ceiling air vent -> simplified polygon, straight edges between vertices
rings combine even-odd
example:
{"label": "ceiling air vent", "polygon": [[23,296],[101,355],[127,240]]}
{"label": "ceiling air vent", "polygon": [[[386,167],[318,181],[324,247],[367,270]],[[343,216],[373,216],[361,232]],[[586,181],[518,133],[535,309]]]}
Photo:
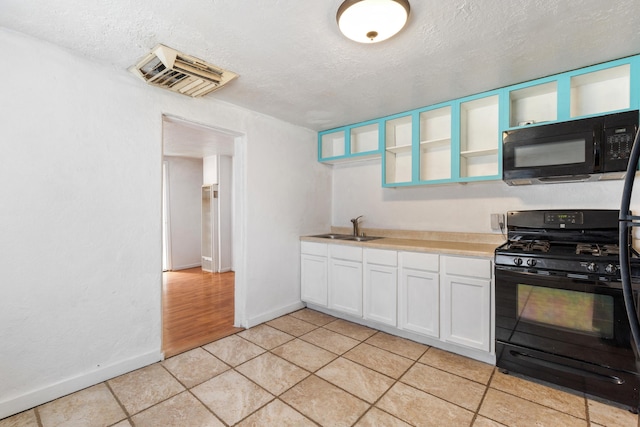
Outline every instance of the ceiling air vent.
{"label": "ceiling air vent", "polygon": [[220,88],[230,81],[238,77],[235,73],[225,70],[207,63],[199,59],[182,53],[163,45],[158,45],[147,56],[134,66],[129,69],[149,84],[194,97],[203,96]]}

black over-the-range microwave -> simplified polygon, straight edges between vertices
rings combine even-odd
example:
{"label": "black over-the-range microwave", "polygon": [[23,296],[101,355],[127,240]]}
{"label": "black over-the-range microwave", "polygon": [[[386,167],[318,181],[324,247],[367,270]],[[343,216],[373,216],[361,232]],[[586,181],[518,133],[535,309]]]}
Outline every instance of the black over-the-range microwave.
{"label": "black over-the-range microwave", "polygon": [[592,181],[604,179],[620,179],[624,177],[627,168],[629,156],[638,127],[639,110],[629,111],[557,123],[536,125],[503,132],[503,180],[510,185],[517,185],[582,181]]}

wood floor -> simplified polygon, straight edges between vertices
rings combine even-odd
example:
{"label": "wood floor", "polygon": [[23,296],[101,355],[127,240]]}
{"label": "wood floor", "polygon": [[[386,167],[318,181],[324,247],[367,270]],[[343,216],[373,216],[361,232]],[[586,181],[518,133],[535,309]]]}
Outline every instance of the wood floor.
{"label": "wood floor", "polygon": [[234,333],[242,329],[233,327],[234,317],[234,272],[218,273],[210,273],[202,271],[201,267],[177,271],[163,272],[163,351],[166,358],[211,342]]}

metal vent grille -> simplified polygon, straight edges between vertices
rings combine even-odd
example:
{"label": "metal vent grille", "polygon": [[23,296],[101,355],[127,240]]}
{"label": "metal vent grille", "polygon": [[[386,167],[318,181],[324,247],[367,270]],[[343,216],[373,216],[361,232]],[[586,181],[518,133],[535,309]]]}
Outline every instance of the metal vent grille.
{"label": "metal vent grille", "polygon": [[164,45],[158,45],[145,58],[129,69],[149,84],[193,97],[200,97],[219,89],[230,81],[238,77],[235,73],[216,67],[201,60],[181,53]]}

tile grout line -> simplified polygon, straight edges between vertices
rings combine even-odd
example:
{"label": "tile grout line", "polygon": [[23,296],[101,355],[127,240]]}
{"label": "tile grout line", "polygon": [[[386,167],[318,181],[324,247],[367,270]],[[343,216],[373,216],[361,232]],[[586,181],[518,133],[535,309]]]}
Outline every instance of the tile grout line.
{"label": "tile grout line", "polygon": [[[231,366],[231,369],[263,390],[265,388],[240,372],[236,368],[267,353],[284,360],[289,363],[309,373],[309,375],[292,385],[288,388],[277,395],[274,394],[265,389],[270,394],[275,398],[270,400],[237,422],[239,423],[248,418],[276,400],[278,400],[292,409],[297,412],[300,413],[297,409],[293,408],[281,399],[280,396],[310,377],[315,376],[321,380],[325,381],[352,396],[364,402],[369,406],[365,412],[354,422],[354,425],[375,407],[376,408],[392,416],[397,418],[395,415],[391,414],[376,406],[376,405],[397,383],[401,383],[414,389],[425,393],[473,413],[473,415],[470,426],[479,417],[479,412],[490,387],[491,380],[495,374],[495,366],[492,372],[487,384],[477,383],[484,386],[484,393],[475,411],[472,411],[457,404],[405,383],[400,380],[408,372],[418,363],[425,364],[419,361],[433,346],[430,346],[417,358],[413,360],[411,359],[388,350],[370,343],[367,344],[379,349],[401,357],[404,357],[409,360],[412,360],[412,364],[396,379],[387,375],[377,371],[356,361],[346,358],[345,354],[364,343],[372,337],[382,332],[381,331],[354,323],[356,325],[375,331],[375,332],[362,340],[345,334],[339,331],[335,331],[326,327],[326,326],[341,319],[336,318],[335,319],[322,325],[317,325],[302,319],[292,316],[294,318],[314,326],[314,328],[298,336],[272,325],[268,325],[268,321],[264,324],[279,331],[292,336],[292,339],[286,341],[270,349],[266,348],[259,344],[241,336],[238,336],[246,341],[259,347],[265,351],[262,353],[247,360],[236,366]],[[344,358],[365,368],[394,380],[393,384],[374,402],[370,403],[329,381],[317,376],[316,373],[323,368],[340,358]],[[272,350],[295,340],[299,339],[317,348],[333,353],[336,357],[317,369],[313,373],[304,368],[273,353]],[[320,347],[301,338],[301,337],[318,329],[323,329],[357,341],[358,343],[341,354],[337,354],[325,348]],[[460,378],[474,382],[476,381],[470,379],[429,364],[424,365],[430,366],[443,372],[454,375]],[[317,424],[314,420],[303,414],[302,415],[306,418]],[[547,406],[539,403],[530,401],[532,403],[547,407]],[[549,408],[568,415],[571,415],[553,408]],[[243,331],[241,331],[234,334],[235,335]],[[183,386],[185,385],[180,382]],[[214,356],[212,353],[208,352]],[[215,415],[214,412],[210,410]]]}
{"label": "tile grout line", "polygon": [[[438,367],[421,362],[420,359],[431,349],[435,347],[424,344],[418,343],[419,344],[427,346],[426,350],[419,355],[415,360],[407,357],[390,351],[386,349],[367,342],[368,339],[380,333],[385,333],[377,330],[377,332],[358,344],[359,345],[364,343],[381,350],[412,361],[411,365],[396,379],[359,363],[355,361],[352,362],[392,379],[394,382],[371,406],[367,412],[373,407],[374,407],[396,418],[398,417],[383,410],[375,405],[381,400],[383,396],[387,394],[390,389],[398,383],[402,384],[420,392],[425,393],[438,399],[458,407],[466,411],[474,414],[473,420],[477,411],[479,411],[481,401],[475,411],[472,411],[456,403],[435,395],[427,391],[420,389],[400,380],[418,363],[431,367],[440,371],[480,385],[485,388],[485,395],[488,388],[488,383],[484,384],[456,374]],[[339,357],[343,357],[348,351],[339,356]],[[407,341],[414,342],[411,339]],[[356,347],[355,345],[352,349]]]}
{"label": "tile grout line", "polygon": [[[385,413],[410,425],[414,425],[407,420],[390,413],[380,407],[376,406],[388,393],[396,384],[400,383],[400,379],[417,363],[420,358],[424,356],[429,350],[432,347],[428,345],[424,352],[414,360],[407,358],[413,362],[405,371],[396,378],[388,377],[393,379],[394,381],[386,391],[380,395],[376,401],[371,404],[368,410],[363,413],[353,425],[354,425],[369,412],[370,412],[373,407]],[[368,344],[373,346],[382,350],[389,351],[371,344]],[[397,353],[388,352],[392,354],[396,354]],[[408,384],[401,383],[408,386]]]}
{"label": "tile grout line", "polygon": [[[316,370],[312,375],[314,375],[320,379],[327,382],[333,386],[366,403],[370,407],[351,425],[354,425],[369,412],[375,407],[377,409],[382,411],[395,418],[400,419],[410,425],[410,423],[376,406],[375,406],[389,391],[392,387],[396,385],[405,374],[417,363],[419,363],[419,359],[425,355],[432,347],[421,343],[416,343],[428,347],[415,359],[413,359],[388,350],[371,343],[367,343],[367,340],[380,333],[385,334],[385,332],[342,319],[338,318],[334,320],[316,328],[314,330],[321,328],[348,338],[358,341],[359,343],[339,355],[331,361]],[[333,362],[339,358],[343,358],[357,364],[362,367],[384,376],[393,380],[393,384],[374,402],[370,403],[337,385],[316,375],[316,372]],[[344,355],[363,343],[389,353],[412,361],[411,365],[397,378],[394,378],[362,364],[347,358]],[[342,320],[373,331],[375,332],[362,340],[354,338],[337,331],[326,328],[326,326],[339,320]],[[428,394],[434,397],[459,407],[470,412],[467,408],[464,408],[456,404],[402,382],[402,384],[410,387],[414,389]],[[329,350],[323,349],[324,350],[336,354]],[[299,317],[291,316],[299,320]],[[412,340],[407,341],[414,342]],[[308,344],[315,345],[313,343]],[[299,339],[303,338],[297,337]],[[322,348],[317,346],[315,347]]]}
{"label": "tile grout line", "polygon": [[[456,376],[463,379],[468,380],[481,385],[485,387],[485,390],[476,411],[473,411],[474,415],[473,420],[476,419],[485,397],[490,387],[491,380],[495,374],[496,367],[494,365],[489,381],[485,384],[478,382],[441,368],[427,364],[424,364],[438,370]],[[585,405],[587,405],[585,409],[585,418],[581,418],[574,415],[552,407],[545,405],[541,403],[526,399],[503,390],[495,389],[524,400],[531,403],[538,405],[569,416],[576,419],[581,420],[586,420],[588,424],[590,421],[589,413],[588,409],[588,403],[585,395],[581,396],[585,399]],[[399,377],[389,389],[394,386],[397,382],[401,382],[403,384],[411,387],[417,390],[424,392],[444,401],[452,404],[457,406],[470,412],[469,409],[463,407],[455,403],[434,395],[430,393],[412,386],[399,380],[417,363],[423,363],[418,360],[430,349],[435,347],[420,343],[429,347],[419,358],[415,360],[413,364]],[[346,322],[354,323],[356,325],[371,329],[377,331],[374,334],[362,341],[358,345],[365,343],[370,338],[379,333],[384,333],[383,331],[377,330],[352,322],[342,319]],[[370,343],[366,343],[382,350],[389,351],[383,348]],[[330,331],[351,338],[350,336],[342,334],[342,333],[325,328]],[[335,318],[337,319],[320,327],[323,327],[338,320],[342,320],[339,318]],[[351,362],[357,363],[362,366],[367,367],[357,362],[353,361]],[[345,352],[338,357],[344,357]],[[396,355],[398,353],[389,352]],[[639,427],[640,427],[640,418],[639,420]],[[383,395],[389,391],[387,390]],[[460,357],[466,357],[465,355]],[[353,347],[354,349],[357,345]],[[410,340],[408,341],[415,342]],[[405,357],[400,355],[398,356]]]}
{"label": "tile grout line", "polygon": [[[321,427],[321,424],[294,408],[279,397],[310,377],[315,376],[315,372],[340,357],[339,355],[323,366],[312,372],[290,361],[285,359],[278,355],[273,353],[272,350],[278,348],[298,339],[302,339],[299,337],[323,327],[305,321],[297,318],[296,319],[310,324],[311,325],[316,326],[309,331],[297,336],[271,325],[268,325],[268,321],[264,324],[293,337],[292,339],[282,343],[270,349],[268,349],[258,344],[243,337],[240,337],[253,344],[256,345],[265,350],[265,352],[258,355],[243,362],[235,367],[231,367],[234,371],[270,394],[275,397],[237,422],[236,425],[250,417],[268,405],[277,400],[301,415],[306,419]],[[236,370],[236,368],[245,364],[265,354],[268,353],[308,373],[309,374],[286,389],[277,395],[275,395],[253,380],[245,375],[241,372]],[[328,351],[333,354],[336,354],[306,341],[301,340],[313,346],[323,350]]]}
{"label": "tile grout line", "polygon": [[559,388],[555,388],[550,385],[519,377],[506,373],[501,373],[496,365],[491,376],[492,380],[496,372],[502,375],[509,375],[516,378],[539,385],[584,399],[585,409],[585,418],[578,417],[562,410],[549,406],[543,403],[528,399],[504,390],[496,388],[490,386],[490,383],[487,384],[487,392],[490,388],[497,391],[517,398],[533,404],[571,417],[580,420],[587,421],[588,425],[590,425],[588,405],[588,399],[585,393],[574,394]]}
{"label": "tile grout line", "polygon": [[[122,410],[124,412],[125,416],[125,420],[128,420],[131,425],[135,427],[135,425],[131,419],[131,416],[112,388],[108,383],[108,379],[107,381],[104,381],[104,383],[107,388]],[[124,420],[121,420],[115,423],[116,424],[120,422]]]}
{"label": "tile grout line", "polygon": [[[585,412],[585,418],[578,417],[572,414],[536,401],[521,397],[511,392],[490,386],[496,376],[498,368],[494,366],[487,383],[483,384],[436,366],[420,361],[428,352],[439,348],[420,343],[416,343],[427,347],[417,358],[413,359],[366,341],[379,334],[388,334],[383,331],[378,330],[350,321],[335,317],[330,321],[322,325],[318,325],[299,318],[290,313],[281,317],[290,315],[295,319],[312,325],[313,329],[298,336],[264,322],[264,325],[291,336],[288,340],[270,349],[264,347],[248,339],[238,335],[248,329],[236,332],[173,356],[168,359],[198,348],[202,349],[228,368],[224,371],[206,380],[192,386],[188,387],[165,366],[162,361],[156,362],[185,389],[175,394],[133,414],[126,409],[108,382],[109,380],[103,381],[123,412],[126,417],[109,426],[127,421],[134,427],[133,416],[138,415],[167,401],[181,394],[186,391],[200,403],[218,420],[225,426],[229,426],[211,409],[195,396],[192,390],[198,386],[229,371],[233,371],[267,392],[273,398],[232,425],[237,425],[277,400],[294,411],[300,414],[306,419],[319,426],[321,425],[282,400],[281,396],[307,379],[313,376],[366,403],[368,407],[358,418],[353,425],[357,424],[363,417],[375,408],[395,418],[400,418],[376,406],[389,392],[393,387],[400,383],[415,390],[429,395],[467,411],[474,413],[471,421],[471,425],[477,421],[478,417],[486,417],[479,413],[486,400],[489,390],[492,389],[544,408],[569,416],[577,420],[586,421],[587,425],[591,425],[589,401],[585,394],[581,393]],[[404,382],[402,380],[410,370],[414,368],[418,363],[484,386],[484,391],[475,411],[470,410],[436,395]],[[347,360],[371,371],[394,380],[392,384],[372,403],[365,400],[335,384],[317,375],[317,372],[340,358]],[[241,366],[267,353],[279,358],[308,373],[305,377],[276,395],[272,393],[236,369]],[[348,358],[344,355],[363,344],[366,344],[389,353],[412,361],[409,367],[400,374],[397,379]],[[313,371],[307,369],[274,353],[272,351],[296,340],[299,340],[311,346],[330,353],[334,356],[331,360]],[[234,335],[236,335],[243,340],[265,351],[244,361],[236,366],[231,366],[203,347],[212,343]],[[354,346],[339,354],[320,346],[302,339],[301,337],[318,329],[322,329],[353,340],[358,342]],[[374,331],[374,333],[363,339],[355,338],[344,333],[326,328],[331,324],[341,320],[354,325]],[[43,422],[40,415],[40,408],[44,405],[39,405],[33,408],[38,427],[43,427]],[[398,337],[411,342],[416,342],[409,339]],[[544,384],[540,384],[547,387],[551,386]],[[136,370],[145,369],[143,367]]]}
{"label": "tile grout line", "polygon": [[[322,381],[324,381],[355,398],[363,402],[369,406],[365,412],[358,417],[352,425],[354,425],[367,413],[375,406],[371,403],[370,403],[337,385],[323,378],[318,376],[316,373],[323,368],[340,358],[343,358],[345,354],[354,348],[360,345],[372,336],[377,334],[379,331],[367,327],[363,327],[374,331],[374,333],[370,335],[363,340],[357,339],[352,337],[330,329],[325,326],[342,319],[336,318],[335,319],[322,325],[315,325],[314,323],[315,328],[298,336],[294,336],[294,339],[299,339],[315,347],[328,352],[336,356],[333,359],[312,372],[298,365],[291,361],[285,359],[275,354],[273,354],[271,350],[266,350],[273,355],[279,358],[284,360],[289,363],[305,371],[311,373],[278,395],[276,398],[291,408],[305,417],[320,426],[320,424],[286,403],[280,399],[280,396],[293,388],[297,385],[304,381],[313,376],[317,378]],[[349,349],[340,354],[337,354],[330,350],[321,347],[315,344],[302,339],[301,337],[318,329],[323,329],[354,340],[359,342]],[[374,372],[378,373],[392,379],[394,378],[389,377],[370,368],[353,361],[350,362],[356,363],[361,366]],[[283,330],[271,325],[268,325],[283,332],[291,335],[291,333]],[[305,321],[294,316],[291,316],[299,320]],[[273,349],[280,347],[281,346],[277,346]],[[286,343],[280,344],[285,345]],[[289,342],[294,340],[290,340]],[[387,393],[385,392],[383,395]],[[260,386],[259,384],[256,385]]]}
{"label": "tile grout line", "polygon": [[[255,414],[276,400],[277,400],[286,405],[296,412],[301,413],[280,399],[280,395],[291,389],[310,376],[315,374],[273,353],[272,350],[300,338],[280,329],[265,322],[263,324],[291,336],[292,338],[270,349],[248,339],[238,335],[238,337],[249,343],[258,346],[265,351],[251,358],[250,358],[235,366],[230,365],[221,360],[221,362],[230,367],[230,369],[236,373],[270,394],[273,398],[250,413],[241,419],[237,421],[234,425],[238,424]],[[245,364],[262,356],[267,353],[268,353],[285,361],[310,374],[282,392],[278,395],[274,394],[261,385],[239,371],[236,368]],[[223,421],[205,404],[196,397],[209,411],[226,425],[228,424]],[[214,355],[203,347],[211,343],[207,343],[200,347],[208,353],[220,360]],[[197,385],[202,384],[228,371],[227,370]],[[315,423],[316,422],[312,420],[307,416],[301,414],[301,415]],[[235,335],[245,331],[239,331],[228,336]],[[313,325],[316,326],[313,330],[320,328],[321,326]],[[191,388],[187,390],[191,392]]]}
{"label": "tile grout line", "polygon": [[[373,403],[368,402],[348,391],[343,389],[329,381],[328,383],[356,398],[364,402],[368,405],[367,410],[354,422],[356,423],[375,407],[376,408],[394,417],[397,417],[375,406],[398,382],[419,391],[423,392],[473,413],[472,424],[480,416],[479,412],[489,390],[491,382],[495,375],[495,366],[486,384],[478,383],[485,387],[482,397],[475,411],[470,411],[468,409],[442,398],[420,389],[412,386],[401,381],[401,378],[418,363],[424,364],[439,370],[476,383],[475,381],[432,365],[426,364],[419,361],[430,349],[435,347],[424,344],[427,348],[419,357],[413,360],[411,365],[396,379],[366,366],[356,361],[346,358],[345,354],[364,343],[372,337],[383,332],[378,330],[361,325],[342,319],[343,321],[348,322],[361,327],[369,329],[375,332],[362,340],[354,338],[341,332],[326,328],[326,326],[341,319],[337,318],[322,325],[318,325],[297,317],[289,313],[292,318],[312,325],[314,328],[300,335],[295,335],[282,329],[272,325],[268,325],[268,321],[264,324],[279,331],[292,336],[292,338],[270,349],[268,349],[252,341],[240,336],[239,337],[246,341],[259,347],[265,351],[261,354],[253,357],[236,366],[231,366],[230,370],[233,370],[251,382],[263,389],[264,388],[240,372],[236,370],[236,368],[264,354],[269,353],[309,373],[309,375],[292,385],[277,396],[265,389],[265,391],[275,397],[249,414],[241,420],[238,423],[251,416],[276,400],[289,407],[296,412],[300,413],[297,409],[293,408],[281,399],[280,396],[310,377],[314,376],[324,381],[328,381],[316,375],[318,371],[340,358],[344,358],[365,368],[385,376],[394,380],[393,384]],[[312,346],[322,350],[327,351],[336,356],[333,359],[312,372],[300,366],[273,353],[273,350],[293,341],[298,339]],[[358,343],[349,349],[339,354],[333,352],[308,341],[302,339],[301,337],[305,335],[321,328],[345,337],[358,341]],[[566,412],[526,399],[522,399],[535,404],[536,404],[570,416],[576,419],[582,419]],[[371,343],[366,343],[381,350],[402,357],[406,357],[390,351]],[[585,410],[587,423],[589,423],[589,414],[586,397],[585,399]],[[314,420],[303,414],[301,415],[317,424]],[[240,334],[241,330],[229,336]],[[503,391],[504,393],[519,397],[507,392]],[[205,349],[207,352],[217,358],[216,356]],[[205,344],[199,348],[203,348]],[[191,391],[191,387],[187,390]],[[229,366],[226,362],[225,365]],[[499,391],[503,390],[495,389]],[[216,414],[209,410],[215,415]],[[180,384],[185,385],[180,382]]]}
{"label": "tile grout line", "polygon": [[[494,369],[493,369],[489,378],[486,384],[484,385],[485,387],[483,394],[477,407],[473,417],[470,425],[472,426],[480,415],[479,413],[481,409],[485,399],[490,387],[491,382],[495,374],[496,369],[494,365]],[[500,424],[497,420],[493,420],[493,419],[488,417],[486,418],[496,422]]]}
{"label": "tile grout line", "polygon": [[[192,396],[199,402],[219,421],[226,426],[229,425],[225,422],[192,392],[192,389],[228,371],[229,369],[222,372],[207,380],[197,384],[191,387],[188,387],[167,368],[160,362],[158,362],[169,374],[186,389],[170,397],[147,408],[142,411],[138,412],[138,414],[143,412],[152,407],[159,405],[159,404],[179,395],[185,392],[189,393]],[[206,352],[218,360],[220,360],[214,355],[208,352]],[[221,361],[225,366],[230,366],[222,361]],[[230,367],[231,371],[234,368]],[[201,347],[195,347],[198,348],[203,348]]]}
{"label": "tile grout line", "polygon": [[[584,398],[585,412],[587,424],[587,426],[590,426],[591,425],[589,408],[588,401],[586,394],[583,396]],[[640,418],[638,424],[640,425]]]}
{"label": "tile grout line", "polygon": [[224,425],[228,427],[229,425],[219,416],[210,408],[203,402],[199,399],[197,395],[196,395],[192,392],[192,388],[188,388],[190,389],[184,390],[196,399],[199,403],[205,407],[207,411],[213,415],[215,419],[219,421]]}
{"label": "tile grout line", "polygon": [[38,427],[43,427],[43,423],[42,423],[39,411],[39,407],[43,405],[39,405],[33,408],[35,413],[34,414],[36,417],[36,421],[38,425]]}

